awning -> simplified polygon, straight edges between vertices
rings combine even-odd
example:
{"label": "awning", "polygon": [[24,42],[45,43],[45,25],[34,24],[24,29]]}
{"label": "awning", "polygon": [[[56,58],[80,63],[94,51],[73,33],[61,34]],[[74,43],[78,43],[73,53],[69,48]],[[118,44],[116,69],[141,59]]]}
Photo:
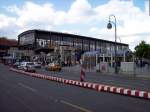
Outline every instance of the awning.
{"label": "awning", "polygon": [[6,56],[2,58],[5,59],[16,59],[11,56]]}
{"label": "awning", "polygon": [[34,49],[35,53],[40,54],[40,52],[44,52],[45,54],[49,54],[47,53],[54,51],[54,49],[42,48],[40,48],[35,50]]}

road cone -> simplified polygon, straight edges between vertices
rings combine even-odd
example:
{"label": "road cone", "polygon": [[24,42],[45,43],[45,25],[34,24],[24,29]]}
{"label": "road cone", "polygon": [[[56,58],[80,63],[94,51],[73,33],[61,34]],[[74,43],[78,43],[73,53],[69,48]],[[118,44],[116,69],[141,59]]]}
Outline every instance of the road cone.
{"label": "road cone", "polygon": [[85,71],[82,67],[81,69],[80,76],[80,81],[83,82],[85,78]]}

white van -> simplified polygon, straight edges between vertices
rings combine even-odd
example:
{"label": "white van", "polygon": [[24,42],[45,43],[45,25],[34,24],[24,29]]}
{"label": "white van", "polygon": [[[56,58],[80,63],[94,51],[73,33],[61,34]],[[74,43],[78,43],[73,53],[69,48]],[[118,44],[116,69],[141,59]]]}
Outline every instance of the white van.
{"label": "white van", "polygon": [[34,63],[32,62],[21,62],[20,66],[18,66],[18,69],[25,70],[23,71],[30,72],[35,72],[34,65]]}

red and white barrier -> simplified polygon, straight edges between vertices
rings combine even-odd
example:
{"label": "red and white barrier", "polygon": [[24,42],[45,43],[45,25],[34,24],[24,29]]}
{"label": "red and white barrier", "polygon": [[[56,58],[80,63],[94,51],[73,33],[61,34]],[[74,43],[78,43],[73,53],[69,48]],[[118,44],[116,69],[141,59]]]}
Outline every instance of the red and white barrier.
{"label": "red and white barrier", "polygon": [[101,91],[113,93],[119,94],[123,95],[136,97],[140,98],[149,99],[150,101],[150,92],[137,90],[126,89],[126,88],[112,86],[100,84],[87,82],[83,82],[79,81],[66,79],[57,77],[49,76],[41,74],[35,73],[23,72],[25,71],[14,69],[15,68],[10,68],[10,70],[15,72],[20,73],[34,77],[40,78],[48,80],[55,81],[67,84],[74,85],[86,88],[92,89],[97,91]]}

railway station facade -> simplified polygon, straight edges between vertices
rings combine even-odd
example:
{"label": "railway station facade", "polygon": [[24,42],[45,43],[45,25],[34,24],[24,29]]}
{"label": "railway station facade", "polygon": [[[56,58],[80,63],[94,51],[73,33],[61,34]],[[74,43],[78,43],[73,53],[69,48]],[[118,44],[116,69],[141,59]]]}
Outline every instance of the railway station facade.
{"label": "railway station facade", "polygon": [[[105,54],[105,56],[109,54],[114,54],[115,43],[112,41],[111,41],[100,39],[84,36],[83,36],[72,34],[58,32],[41,30],[27,30],[29,31],[22,32],[22,33],[18,35],[18,44],[20,49],[24,50],[28,50],[33,51],[31,55],[30,53],[30,56],[40,56],[44,54],[45,57],[46,55],[47,60],[51,61],[58,60],[58,58],[60,62],[70,63],[74,63],[79,62],[83,53],[88,52],[99,52],[99,54]],[[117,52],[121,52],[125,53],[129,48],[128,44],[120,43],[116,42],[117,48]],[[123,55],[119,55],[117,56],[123,57]]]}

